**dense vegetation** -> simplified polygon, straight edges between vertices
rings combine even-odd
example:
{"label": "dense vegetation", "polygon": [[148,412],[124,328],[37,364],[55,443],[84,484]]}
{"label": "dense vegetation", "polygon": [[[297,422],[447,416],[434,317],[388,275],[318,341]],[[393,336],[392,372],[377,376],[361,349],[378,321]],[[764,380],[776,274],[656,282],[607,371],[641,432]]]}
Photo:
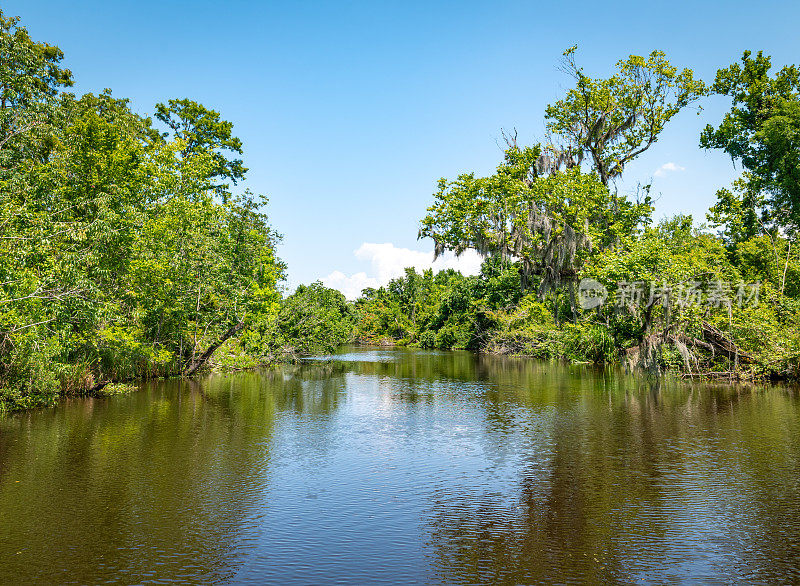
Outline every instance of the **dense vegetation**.
{"label": "dense vegetation", "polygon": [[[151,118],[137,113],[109,91],[77,97],[67,90],[74,82],[59,48],[31,39],[26,29],[0,12],[0,411],[53,403],[61,395],[99,392],[108,383],[156,376],[189,375],[207,367],[243,368],[325,351],[357,338],[367,342],[468,349],[595,362],[623,360],[649,369],[676,368],[692,374],[724,373],[728,376],[796,376],[800,368],[800,256],[795,242],[800,223],[800,81],[796,67],[785,67],[772,77],[769,57],[745,53],[741,63],[720,70],[711,87],[672,66],[660,52],[619,62],[617,74],[607,79],[590,78],[575,64],[575,49],[566,52],[564,65],[576,84],[561,100],[546,108],[547,141],[523,147],[509,134],[504,159],[489,178],[469,173],[441,182],[418,234],[434,241],[436,254],[476,249],[486,258],[480,275],[467,277],[453,271],[418,273],[412,269],[380,289],[369,289],[354,303],[316,282],[284,298],[279,291],[285,268],[274,252],[279,239],[263,210],[267,199],[244,189],[243,145],[219,113],[189,99],[171,99],[156,106]],[[710,124],[701,136],[702,147],[721,149],[745,170],[731,188],[721,188],[704,227],[683,216],[651,226],[652,202],[646,185],[631,197],[615,187],[627,164],[653,145],[672,117],[710,92],[731,96],[732,110],[716,128]],[[587,308],[585,280],[606,288],[610,302]],[[679,303],[679,290],[689,282],[710,304]],[[743,285],[760,282],[758,299]],[[631,293],[631,282],[644,282],[644,289]]]}
{"label": "dense vegetation", "polygon": [[277,287],[285,268],[275,255],[276,235],[263,212],[264,199],[247,191],[234,193],[231,187],[245,178],[241,143],[232,133],[232,126],[216,112],[190,100],[171,100],[156,107],[155,120],[134,113],[126,100],[114,97],[110,91],[78,97],[64,91],[72,85],[72,73],[61,66],[63,54],[57,47],[34,41],[17,20],[0,14],[0,372],[0,410],[48,404],[63,394],[95,392],[111,381],[193,372],[204,365],[220,346],[229,363],[242,362],[243,345],[231,342],[244,333],[276,322],[282,300]]}
{"label": "dense vegetation", "polygon": [[[434,202],[421,222],[420,236],[434,240],[436,254],[475,249],[487,258],[480,275],[466,277],[452,271],[419,274],[412,270],[378,290],[366,290],[357,304],[360,337],[373,342],[392,342],[436,348],[460,348],[580,361],[622,362],[654,371],[672,367],[687,376],[764,377],[796,377],[800,372],[800,257],[796,244],[800,190],[800,99],[797,67],[785,67],[771,78],[769,57],[745,53],[740,63],[720,70],[710,88],[694,78],[691,70],[672,67],[661,52],[620,61],[617,73],[608,79],[591,79],[574,63],[575,48],[566,51],[564,66],[576,83],[563,99],[546,108],[548,141],[529,147],[518,146],[515,135],[506,135],[508,147],[496,173],[486,178],[467,172],[454,180],[440,179]],[[731,96],[732,110],[716,128],[710,124],[701,135],[700,146],[721,149],[745,170],[732,189],[720,188],[706,225],[695,225],[691,217],[679,216],[652,226],[649,185],[630,197],[614,185],[628,163],[653,145],[674,114],[711,92]],[[605,303],[594,304],[584,284],[608,294]]]}

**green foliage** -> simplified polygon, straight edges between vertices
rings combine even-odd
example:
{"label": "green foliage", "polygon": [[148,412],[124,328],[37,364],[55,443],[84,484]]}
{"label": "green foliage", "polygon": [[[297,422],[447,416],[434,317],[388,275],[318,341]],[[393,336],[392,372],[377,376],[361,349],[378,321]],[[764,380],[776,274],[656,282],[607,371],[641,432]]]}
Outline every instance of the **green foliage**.
{"label": "green foliage", "polygon": [[337,347],[352,341],[353,327],[353,320],[351,309],[342,293],[336,290],[325,287],[317,282],[307,286],[299,286],[293,294],[286,299],[278,314],[278,330],[286,343],[292,344],[294,351],[300,354],[308,354],[333,351]]}
{"label": "green foliage", "polygon": [[712,88],[713,92],[731,97],[732,107],[717,128],[709,124],[701,134],[700,145],[705,148],[721,149],[735,161],[740,162],[745,171],[741,179],[734,184],[734,190],[719,190],[717,204],[712,208],[709,218],[713,223],[727,226],[726,236],[735,242],[755,236],[762,229],[769,227],[782,228],[792,233],[800,229],[800,70],[795,65],[782,67],[774,76],[770,76],[771,60],[760,51],[753,57],[751,51],[745,51],[740,62],[718,71]]}
{"label": "green foliage", "polygon": [[616,74],[607,79],[592,79],[574,61],[576,46],[565,52],[563,68],[577,83],[563,99],[547,107],[545,116],[548,121],[548,131],[567,140],[569,155],[590,156],[595,170],[604,185],[621,175],[625,166],[655,143],[668,122],[682,109],[706,93],[705,85],[694,77],[690,68],[680,71],[667,60],[663,51],[653,51],[647,58],[634,55],[618,62]]}
{"label": "green foliage", "polygon": [[[735,375],[795,377],[800,370],[800,303],[798,296],[798,256],[785,240],[761,236],[739,244],[732,255],[722,239],[694,225],[690,216],[676,216],[628,237],[588,258],[579,276],[594,279],[608,287],[608,303],[596,309],[572,311],[569,296],[557,289],[541,299],[536,293],[521,294],[520,264],[491,257],[484,262],[480,275],[468,278],[452,271],[416,273],[412,268],[383,288],[367,291],[355,304],[359,320],[358,333],[363,341],[378,343],[391,339],[396,343],[436,348],[460,348],[549,359],[602,363],[644,360],[649,367],[708,372],[739,369]],[[697,286],[700,293],[709,297],[718,285],[749,283],[761,282],[760,303],[739,305],[731,288],[729,302],[677,304],[678,286]],[[738,363],[719,349],[710,351],[706,328],[715,327],[748,358]],[[640,299],[617,304],[624,283],[646,283]],[[776,245],[784,262],[777,271],[772,243]]]}
{"label": "green foliage", "polygon": [[99,389],[96,393],[99,396],[108,397],[130,393],[136,390],[136,386],[128,383],[111,383]]}
{"label": "green foliage", "polygon": [[[369,291],[355,305],[359,319],[358,332],[362,340],[374,343],[389,338],[397,343],[431,348],[480,350],[498,353],[516,354],[548,359],[558,358],[576,361],[603,362],[616,360],[618,352],[613,337],[605,325],[590,322],[557,326],[553,318],[554,308],[552,301],[543,304],[534,293],[519,297],[519,265],[511,265],[499,273],[495,261],[489,258],[484,264],[480,276],[466,277],[450,270],[434,275],[430,270],[420,275],[412,269],[407,270],[405,277],[393,280],[387,287]],[[497,303],[509,293],[508,286],[513,281],[517,292],[507,303]],[[416,305],[408,301],[416,297]]]}
{"label": "green foliage", "polygon": [[[678,216],[648,228],[651,204],[646,185],[633,202],[610,188],[628,163],[655,143],[669,120],[708,91],[689,69],[677,70],[659,51],[618,62],[617,73],[608,79],[590,79],[574,62],[574,47],[565,54],[565,68],[577,85],[546,111],[550,143],[520,148],[515,137],[507,136],[508,149],[495,174],[484,178],[468,172],[451,181],[440,179],[434,203],[421,223],[419,236],[433,238],[436,254],[474,249],[487,258],[480,276],[424,275],[421,286],[411,274],[359,299],[360,332],[369,341],[388,337],[407,343],[438,347],[463,347],[539,357],[598,362],[624,360],[651,368],[669,366],[692,371],[749,369],[749,375],[797,376],[798,251],[790,237],[766,226],[765,208],[792,215],[788,201],[797,202],[796,112],[797,76],[794,68],[784,68],[773,81],[766,74],[769,59],[746,60],[744,72],[736,66],[719,72],[713,91],[733,95],[734,109],[717,131],[708,128],[702,140],[744,161],[747,171],[731,190],[723,190],[708,217],[726,230],[720,237],[694,226],[691,217]],[[593,310],[580,310],[575,303],[576,284],[582,277],[598,281],[608,289],[609,302]],[[754,307],[735,305],[725,288],[747,283],[758,282],[764,286],[766,302]],[[675,302],[683,286],[696,289],[700,294],[728,300],[704,305]],[[639,286],[639,299],[625,299],[625,289]],[[425,309],[409,311],[408,299],[421,300]],[[537,296],[523,295],[530,285],[537,285]],[[586,155],[592,160],[587,171],[580,167]],[[781,224],[791,238],[791,221]],[[744,325],[749,318],[758,324],[749,329]],[[510,278],[509,267],[518,273],[518,278]]]}
{"label": "green foliage", "polygon": [[[279,239],[263,210],[268,200],[247,190],[231,191],[245,176],[242,144],[221,114],[187,98],[158,104],[153,119],[133,112],[128,101],[106,92],[78,97],[61,91],[73,83],[59,48],[32,40],[25,29],[0,13],[0,411],[52,404],[62,395],[115,390],[107,383],[193,372],[208,362],[237,369],[334,349],[353,340],[521,354],[542,358],[605,363],[632,356],[689,371],[746,369],[751,376],[796,376],[800,370],[800,252],[795,240],[800,221],[800,75],[793,65],[770,77],[770,58],[746,52],[741,63],[719,71],[712,91],[731,96],[734,105],[718,128],[706,127],[700,144],[725,151],[746,170],[730,189],[722,189],[708,219],[724,231],[714,236],[681,215],[649,228],[652,207],[646,186],[635,199],[619,194],[612,186],[627,164],[651,146],[676,114],[707,92],[689,69],[677,70],[659,51],[621,61],[610,79],[590,79],[574,62],[574,50],[567,51],[565,65],[576,85],[545,111],[549,142],[522,148],[513,136],[495,173],[485,178],[468,172],[452,180],[442,179],[418,235],[434,240],[436,255],[475,249],[486,258],[478,275],[407,269],[404,275],[348,304],[341,293],[314,282],[283,299],[278,289],[286,268],[274,252]],[[583,278],[595,279],[617,296],[622,282],[643,281],[653,284],[762,282],[762,302],[756,306],[690,306],[672,310],[664,291],[643,302],[581,310],[575,303],[576,284]]]}
{"label": "green foliage", "polygon": [[[563,99],[545,109],[550,142],[530,147],[518,147],[515,136],[505,136],[509,147],[495,174],[484,178],[468,172],[451,181],[440,179],[434,202],[422,220],[419,236],[433,239],[437,256],[448,250],[459,254],[472,247],[485,257],[498,257],[504,261],[511,259],[521,262],[523,287],[537,283],[540,298],[566,284],[572,295],[578,274],[593,255],[633,235],[649,221],[652,208],[647,185],[634,202],[610,188],[610,182],[621,175],[625,166],[655,143],[666,125],[679,111],[706,93],[705,85],[688,69],[680,71],[668,62],[662,52],[654,51],[648,58],[633,56],[618,63],[618,73],[607,79],[590,79],[574,62],[574,47],[565,53],[565,68],[577,83]],[[585,155],[591,156],[592,164],[588,171],[581,168]]]}
{"label": "green foliage", "polygon": [[56,99],[60,88],[72,86],[73,82],[71,71],[60,67],[64,54],[58,47],[32,40],[26,28],[19,26],[19,17],[7,17],[0,9],[0,164],[0,177],[6,180],[9,167],[24,158],[46,153],[52,140],[49,126],[57,116]]}
{"label": "green foliage", "polygon": [[[420,274],[410,267],[404,277],[393,279],[386,287],[365,290],[363,296],[354,304],[358,322],[357,332],[360,339],[367,342],[376,343],[388,338],[403,344],[432,348],[464,349],[477,347],[480,325],[479,309],[482,302],[481,294],[493,295],[495,303],[509,293],[507,283],[508,275],[488,269],[482,278],[466,277],[451,269],[434,274],[430,269]],[[486,285],[491,280],[499,286],[499,291]]]}
{"label": "green foliage", "polygon": [[792,298],[800,298],[800,251],[794,241],[766,234],[738,243],[734,250],[733,258],[744,279],[750,281],[762,281],[770,283],[775,290],[783,293]]}
{"label": "green foliage", "polygon": [[[232,134],[233,124],[222,119],[219,113],[189,99],[170,99],[167,105],[160,103],[156,105],[155,117],[171,129],[172,138],[181,144],[180,154],[184,161],[199,156],[206,158],[211,165],[206,177],[209,186],[222,196],[226,195],[230,186],[226,183],[214,184],[213,180],[228,179],[234,184],[243,179],[247,170],[241,159],[229,158],[227,152],[242,155],[242,141]],[[168,138],[171,133],[164,133],[163,137]]]}
{"label": "green foliage", "polygon": [[573,278],[593,251],[610,245],[631,232],[648,217],[651,210],[649,202],[633,203],[608,190],[593,173],[583,173],[578,166],[542,172],[542,147],[523,148],[511,145],[494,175],[482,179],[472,174],[463,174],[454,181],[440,180],[434,203],[421,223],[419,236],[434,239],[437,255],[449,249],[458,254],[471,247],[485,256],[520,259],[526,281],[538,277],[540,294]]}
{"label": "green foliage", "polygon": [[516,306],[501,308],[495,311],[485,310],[485,316],[489,325],[489,335],[485,346],[488,351],[495,353],[524,355],[547,359],[556,358],[559,353],[555,347],[557,330],[551,309],[541,302],[531,293],[522,298]]}
{"label": "green foliage", "polygon": [[[637,234],[640,226],[648,224],[652,208],[647,186],[643,197],[632,201],[609,188],[610,181],[620,176],[626,164],[653,145],[669,121],[682,109],[706,93],[704,83],[694,79],[691,69],[678,70],[657,50],[648,57],[632,56],[618,63],[618,73],[607,79],[591,79],[574,62],[575,47],[565,53],[565,68],[576,80],[576,87],[568,91],[565,98],[546,108],[550,138],[563,142],[520,148],[515,137],[505,136],[509,147],[495,174],[480,178],[471,173],[462,174],[454,181],[440,179],[434,203],[422,221],[419,236],[433,239],[437,256],[449,249],[458,254],[472,247],[485,257],[499,257],[503,263],[510,259],[520,262],[523,289],[536,281],[540,298],[567,285],[572,313],[576,311],[573,300],[577,277],[592,257]],[[582,170],[581,163],[588,153],[593,163],[590,172]]]}
{"label": "green foliage", "polygon": [[0,158],[0,410],[50,404],[61,394],[92,392],[111,381],[177,374],[194,365],[207,348],[210,355],[224,339],[277,313],[281,299],[277,287],[285,268],[275,255],[276,234],[261,210],[267,201],[250,193],[232,194],[219,178],[242,179],[244,171],[240,161],[223,158],[221,150],[241,151],[241,143],[231,135],[232,125],[195,102],[174,101],[157,112],[175,130],[172,138],[159,135],[148,118],[132,112],[127,100],[114,98],[109,90],[79,98],[58,91],[71,83],[71,74],[59,65],[63,55],[58,48],[32,41],[16,20],[0,16]]}
{"label": "green foliage", "polygon": [[326,287],[318,281],[309,285],[301,285],[280,304],[279,310],[275,313],[263,313],[264,319],[257,323],[242,339],[242,343],[248,355],[262,357],[262,361],[285,360],[294,360],[299,356],[331,352],[338,346],[352,342],[354,338],[355,320],[352,307],[341,292]]}
{"label": "green foliage", "polygon": [[734,314],[730,326],[732,334],[742,347],[753,353],[758,359],[753,368],[760,374],[790,378],[797,377],[800,372],[800,299],[779,299],[768,288],[766,292],[766,302],[756,307],[749,307]]}
{"label": "green foliage", "polygon": [[590,323],[565,324],[561,334],[562,357],[575,362],[588,362],[601,363],[614,361],[618,355],[615,339],[606,325],[588,322]]}
{"label": "green foliage", "polygon": [[716,193],[717,201],[708,211],[707,218],[712,227],[721,228],[720,234],[730,246],[752,238],[761,233],[769,219],[765,214],[764,206],[765,202],[764,196],[753,188],[749,173],[745,172],[742,176],[734,181],[730,189],[721,187]]}

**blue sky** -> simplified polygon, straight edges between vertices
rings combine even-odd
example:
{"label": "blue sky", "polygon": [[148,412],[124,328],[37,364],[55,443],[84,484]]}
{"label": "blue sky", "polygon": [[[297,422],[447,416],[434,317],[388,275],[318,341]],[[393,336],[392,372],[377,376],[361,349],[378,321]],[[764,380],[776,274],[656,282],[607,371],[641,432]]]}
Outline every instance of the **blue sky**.
{"label": "blue sky", "polygon": [[[296,2],[60,1],[10,0],[1,5],[7,15],[20,15],[34,38],[61,46],[77,81],[75,92],[97,92],[108,87],[118,96],[131,98],[135,110],[150,114],[156,102],[187,96],[221,112],[244,142],[249,188],[269,195],[272,223],[285,237],[279,253],[289,266],[289,286],[324,278],[344,289],[383,281],[406,262],[425,266],[432,244],[416,239],[418,223],[431,201],[437,178],[467,171],[490,173],[501,158],[500,129],[516,127],[523,142],[532,143],[543,134],[543,108],[560,97],[570,82],[557,68],[563,49],[578,43],[578,59],[589,75],[606,75],[624,56],[662,49],[675,65],[693,68],[702,79],[712,79],[716,69],[737,60],[744,49],[765,50],[777,65],[800,61],[800,5],[792,2],[543,2]],[[653,178],[657,218],[683,211],[702,221],[716,190],[738,174],[723,155],[699,150],[698,135],[705,123],[718,121],[729,105],[721,97],[704,100],[702,114],[687,110],[674,119],[657,144],[627,169],[624,189]],[[467,271],[476,264],[468,257],[462,264]],[[674,169],[656,173],[665,164]]]}

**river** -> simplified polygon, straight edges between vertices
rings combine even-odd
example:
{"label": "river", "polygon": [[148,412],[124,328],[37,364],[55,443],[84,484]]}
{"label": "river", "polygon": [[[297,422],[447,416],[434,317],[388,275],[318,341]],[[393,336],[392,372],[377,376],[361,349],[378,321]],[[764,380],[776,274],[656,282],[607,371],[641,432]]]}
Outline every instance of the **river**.
{"label": "river", "polygon": [[800,583],[800,393],[787,387],[743,387],[638,379],[616,370],[451,352],[346,348],[335,356],[254,372],[150,383],[127,395],[101,399],[71,399],[54,408],[0,417],[0,583],[234,583],[238,584],[417,583],[437,584],[590,582],[621,583]]}

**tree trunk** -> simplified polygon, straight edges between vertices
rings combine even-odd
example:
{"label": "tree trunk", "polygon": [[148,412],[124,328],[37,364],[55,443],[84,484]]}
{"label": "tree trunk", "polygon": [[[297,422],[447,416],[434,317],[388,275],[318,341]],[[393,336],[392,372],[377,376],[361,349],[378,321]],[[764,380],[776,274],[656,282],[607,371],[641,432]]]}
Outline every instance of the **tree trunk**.
{"label": "tree trunk", "polygon": [[732,360],[739,360],[749,363],[755,363],[755,358],[751,355],[741,350],[730,338],[726,337],[724,333],[707,322],[703,320],[702,325],[702,331],[704,339],[720,352]]}
{"label": "tree trunk", "polygon": [[194,374],[198,369],[204,365],[215,351],[226,341],[235,335],[244,328],[244,321],[240,321],[226,331],[220,339],[212,344],[209,348],[204,351],[197,360],[193,360],[188,368],[185,372],[185,375],[190,376]]}

